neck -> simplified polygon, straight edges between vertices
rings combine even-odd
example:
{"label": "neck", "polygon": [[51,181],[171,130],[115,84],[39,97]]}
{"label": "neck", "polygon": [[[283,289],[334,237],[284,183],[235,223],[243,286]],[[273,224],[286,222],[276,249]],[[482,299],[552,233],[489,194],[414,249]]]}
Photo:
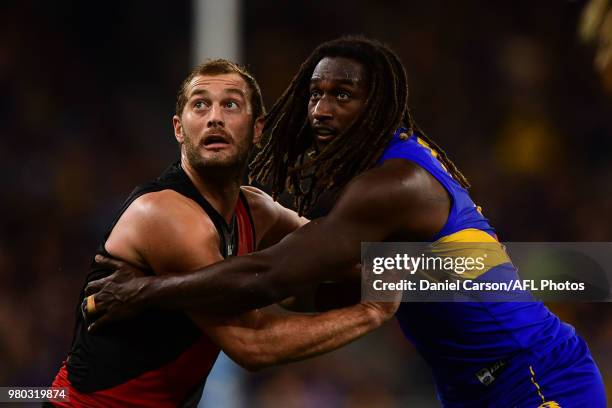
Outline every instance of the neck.
{"label": "neck", "polygon": [[183,153],[181,156],[181,166],[196,188],[199,192],[229,224],[234,213],[239,194],[243,169],[239,169],[223,168],[219,169],[211,168],[204,171],[194,168],[189,162]]}

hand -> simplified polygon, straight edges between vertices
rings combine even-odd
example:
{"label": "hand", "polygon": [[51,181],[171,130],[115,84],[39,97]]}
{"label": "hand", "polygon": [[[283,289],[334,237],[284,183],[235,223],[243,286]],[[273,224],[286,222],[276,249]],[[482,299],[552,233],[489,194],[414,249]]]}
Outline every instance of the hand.
{"label": "hand", "polygon": [[[112,275],[89,283],[85,289],[85,298],[83,302],[82,309],[85,320],[89,321],[96,317],[95,321],[88,326],[88,331],[93,333],[111,321],[123,320],[135,316],[143,309],[145,302],[144,290],[154,278],[145,276],[143,271],[127,263],[99,255],[95,259],[98,264],[116,271]],[[89,296],[93,296],[93,304],[95,304],[95,311],[88,313],[87,304]]]}

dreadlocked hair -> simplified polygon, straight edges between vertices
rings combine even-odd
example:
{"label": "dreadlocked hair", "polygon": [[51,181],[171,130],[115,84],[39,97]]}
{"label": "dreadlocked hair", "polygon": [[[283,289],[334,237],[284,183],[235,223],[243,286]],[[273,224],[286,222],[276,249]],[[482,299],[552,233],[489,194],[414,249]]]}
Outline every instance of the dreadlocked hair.
{"label": "dreadlocked hair", "polygon": [[[408,108],[408,89],[406,73],[397,55],[387,46],[377,41],[358,36],[348,36],[324,43],[315,49],[302,65],[289,86],[267,114],[262,137],[263,147],[251,163],[250,179],[270,186],[274,200],[286,190],[293,194],[298,213],[302,215],[314,206],[322,193],[328,189],[337,191],[343,187],[356,175],[374,166],[398,127],[406,127],[408,136],[418,131],[418,136],[438,152],[438,158],[456,180],[465,187],[469,187],[469,183],[440,147],[417,127]],[[316,66],[324,57],[343,57],[362,63],[365,69],[368,91],[363,112],[344,133],[337,135],[325,148],[306,159],[313,143],[312,131],[308,119],[308,105],[310,97],[310,80]]]}

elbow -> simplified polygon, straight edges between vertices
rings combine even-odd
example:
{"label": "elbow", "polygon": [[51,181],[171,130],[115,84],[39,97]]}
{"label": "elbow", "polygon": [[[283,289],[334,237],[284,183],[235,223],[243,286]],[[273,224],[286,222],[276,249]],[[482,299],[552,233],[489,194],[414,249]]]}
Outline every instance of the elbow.
{"label": "elbow", "polygon": [[256,363],[255,363],[248,361],[245,361],[238,363],[242,368],[252,373],[254,373],[259,371],[268,366]]}
{"label": "elbow", "polygon": [[269,347],[270,343],[260,337],[256,331],[242,332],[234,337],[234,341],[226,342],[222,348],[225,353],[237,364],[248,371],[255,372],[278,363],[277,355],[273,347]]}
{"label": "elbow", "polygon": [[237,352],[232,353],[231,357],[233,361],[243,368],[250,372],[256,372],[276,364],[277,362],[273,356],[255,347],[251,347],[249,348],[244,348]]}

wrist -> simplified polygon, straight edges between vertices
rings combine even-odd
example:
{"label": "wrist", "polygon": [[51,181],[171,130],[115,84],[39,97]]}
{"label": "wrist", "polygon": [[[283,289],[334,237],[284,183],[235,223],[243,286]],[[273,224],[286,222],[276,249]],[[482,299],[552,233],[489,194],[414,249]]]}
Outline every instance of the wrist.
{"label": "wrist", "polygon": [[141,278],[140,289],[135,299],[135,302],[138,307],[144,307],[148,308],[152,307],[159,306],[162,295],[160,277],[156,276]]}

